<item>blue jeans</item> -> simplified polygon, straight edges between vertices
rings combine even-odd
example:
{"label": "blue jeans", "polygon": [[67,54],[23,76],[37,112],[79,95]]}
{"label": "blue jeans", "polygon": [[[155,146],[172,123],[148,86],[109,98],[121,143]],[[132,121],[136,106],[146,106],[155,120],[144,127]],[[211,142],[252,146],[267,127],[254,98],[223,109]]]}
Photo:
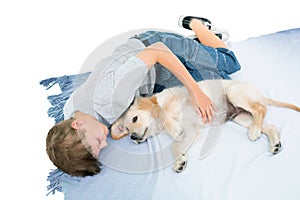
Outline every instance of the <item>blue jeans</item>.
{"label": "blue jeans", "polygon": [[[165,44],[180,60],[185,66],[195,80],[199,81],[207,79],[230,79],[229,75],[239,70],[240,70],[240,65],[237,59],[232,51],[228,49],[224,48],[214,48],[206,46],[190,38],[180,35],[174,33],[154,31],[148,31],[133,37],[140,40],[147,46],[157,42],[161,42]],[[156,76],[156,82],[154,90],[154,93],[159,92],[166,88],[182,85],[182,83],[169,71],[165,68],[159,64],[155,64]]]}

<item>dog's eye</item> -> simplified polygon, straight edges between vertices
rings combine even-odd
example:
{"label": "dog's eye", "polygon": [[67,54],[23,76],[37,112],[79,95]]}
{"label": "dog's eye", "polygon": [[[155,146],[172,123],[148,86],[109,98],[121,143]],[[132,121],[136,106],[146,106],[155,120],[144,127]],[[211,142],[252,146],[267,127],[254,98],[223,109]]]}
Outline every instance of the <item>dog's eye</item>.
{"label": "dog's eye", "polygon": [[137,121],[138,117],[136,115],[134,118],[133,116],[132,122],[135,123]]}

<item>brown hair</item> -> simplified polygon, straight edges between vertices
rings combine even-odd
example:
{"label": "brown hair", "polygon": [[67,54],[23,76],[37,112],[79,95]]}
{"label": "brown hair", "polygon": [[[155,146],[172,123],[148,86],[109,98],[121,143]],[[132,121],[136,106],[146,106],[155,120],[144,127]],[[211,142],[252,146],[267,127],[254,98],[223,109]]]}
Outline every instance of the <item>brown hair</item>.
{"label": "brown hair", "polygon": [[53,164],[57,167],[64,172],[74,176],[81,176],[81,177],[94,175],[100,172],[100,168],[101,164],[88,150],[83,144],[78,134],[77,130],[72,127],[71,125],[75,118],[72,118],[61,122],[52,127],[49,131],[46,140],[46,150],[49,157]]}

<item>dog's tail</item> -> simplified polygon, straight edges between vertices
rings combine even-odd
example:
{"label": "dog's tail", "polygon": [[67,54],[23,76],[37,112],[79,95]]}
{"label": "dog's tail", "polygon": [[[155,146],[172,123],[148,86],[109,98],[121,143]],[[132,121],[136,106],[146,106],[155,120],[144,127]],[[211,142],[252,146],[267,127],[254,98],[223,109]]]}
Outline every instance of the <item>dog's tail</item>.
{"label": "dog's tail", "polygon": [[295,105],[290,103],[282,102],[275,100],[274,100],[270,98],[265,98],[264,100],[267,105],[272,106],[282,107],[287,108],[300,112],[300,107],[299,107]]}

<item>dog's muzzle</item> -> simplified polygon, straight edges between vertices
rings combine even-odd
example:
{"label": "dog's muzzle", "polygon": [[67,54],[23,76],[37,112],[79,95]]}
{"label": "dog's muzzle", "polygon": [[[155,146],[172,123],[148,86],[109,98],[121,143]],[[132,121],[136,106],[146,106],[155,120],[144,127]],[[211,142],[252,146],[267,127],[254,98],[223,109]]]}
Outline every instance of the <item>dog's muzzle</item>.
{"label": "dog's muzzle", "polygon": [[136,143],[138,144],[144,141],[146,139],[144,138],[148,129],[149,128],[146,128],[142,136],[139,136],[136,132],[132,132],[130,135],[131,140]]}
{"label": "dog's muzzle", "polygon": [[141,139],[136,132],[135,132],[131,133],[130,139],[131,138],[133,140],[141,140]]}

